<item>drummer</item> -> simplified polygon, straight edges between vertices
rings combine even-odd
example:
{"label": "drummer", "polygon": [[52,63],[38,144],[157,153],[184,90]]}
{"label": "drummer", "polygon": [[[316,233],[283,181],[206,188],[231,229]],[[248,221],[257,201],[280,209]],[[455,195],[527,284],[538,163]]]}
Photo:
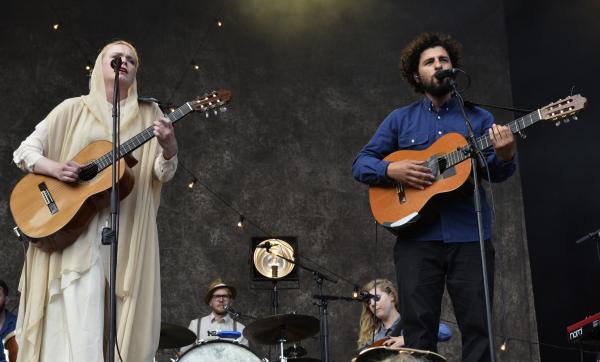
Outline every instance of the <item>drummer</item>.
{"label": "drummer", "polygon": [[[397,289],[392,282],[386,279],[375,279],[364,285],[362,290],[367,291],[369,297],[367,303],[363,304],[360,320],[359,333],[357,344],[359,350],[370,347],[372,344],[388,346],[393,348],[404,347],[404,338],[402,334],[401,317],[399,311],[399,301]],[[440,322],[438,333],[438,341],[446,341],[450,339],[452,335],[450,328],[446,325]]]}
{"label": "drummer", "polygon": [[[211,308],[211,313],[201,318],[192,320],[188,327],[192,331],[197,335],[197,339],[196,344],[206,341],[220,338],[217,334],[222,331],[238,331],[242,334],[235,341],[248,347],[248,340],[243,335],[244,325],[232,319],[226,310],[224,306],[231,305],[237,294],[236,289],[219,278],[211,282],[205,295],[204,302]],[[195,345],[190,345],[181,348],[180,352],[183,353]]]}

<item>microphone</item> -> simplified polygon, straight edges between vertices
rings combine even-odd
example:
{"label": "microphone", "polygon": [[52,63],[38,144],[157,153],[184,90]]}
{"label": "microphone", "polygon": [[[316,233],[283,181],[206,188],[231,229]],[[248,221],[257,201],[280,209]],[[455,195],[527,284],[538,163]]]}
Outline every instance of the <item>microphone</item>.
{"label": "microphone", "polygon": [[454,78],[461,70],[458,68],[452,68],[448,69],[442,69],[435,72],[434,75],[435,78],[440,81],[446,78]]}
{"label": "microphone", "polygon": [[115,69],[116,70],[120,69],[121,65],[122,65],[122,61],[121,57],[115,57],[111,62],[111,68]]}
{"label": "microphone", "polygon": [[360,291],[359,293],[363,302],[369,303],[370,300],[373,299],[377,302],[378,301],[379,301],[381,297],[378,295],[374,295],[369,293],[365,291]]}
{"label": "microphone", "polygon": [[233,309],[230,305],[228,305],[228,304],[224,306],[225,311],[232,316],[233,319],[235,319],[239,318],[241,314]]}
{"label": "microphone", "polygon": [[270,252],[270,248],[276,246],[276,244],[272,244],[268,241],[263,244],[257,246],[256,248],[263,248],[267,250],[267,252]]}

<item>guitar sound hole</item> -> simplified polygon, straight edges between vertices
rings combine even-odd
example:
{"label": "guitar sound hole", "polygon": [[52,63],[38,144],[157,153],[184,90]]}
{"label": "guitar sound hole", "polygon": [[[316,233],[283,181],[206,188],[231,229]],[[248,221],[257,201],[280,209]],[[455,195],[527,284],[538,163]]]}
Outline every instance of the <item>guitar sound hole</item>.
{"label": "guitar sound hole", "polygon": [[84,166],[79,175],[79,179],[83,181],[88,181],[92,179],[97,175],[98,171],[98,166],[94,163],[92,163],[85,166]]}
{"label": "guitar sound hole", "polygon": [[447,167],[447,160],[444,158],[439,158],[437,159],[438,163],[439,174],[443,174],[446,171]]}

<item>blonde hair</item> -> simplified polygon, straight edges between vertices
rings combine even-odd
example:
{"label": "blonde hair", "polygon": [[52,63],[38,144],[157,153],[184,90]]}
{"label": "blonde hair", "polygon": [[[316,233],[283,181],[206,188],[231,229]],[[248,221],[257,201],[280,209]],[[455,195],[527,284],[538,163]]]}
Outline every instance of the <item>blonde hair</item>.
{"label": "blonde hair", "polygon": [[[364,346],[372,341],[373,331],[379,329],[382,322],[371,312],[367,303],[363,303],[360,319],[358,340],[357,341],[357,345],[359,349],[364,347]],[[399,311],[399,302],[398,291],[392,282],[387,279],[376,279],[369,282],[362,287],[362,290],[367,291],[374,289],[377,291],[382,290],[394,297],[396,311]]]}
{"label": "blonde hair", "polygon": [[133,45],[131,42],[124,40],[116,40],[111,42],[104,46],[100,52],[103,58],[108,48],[114,45],[124,45],[130,48],[132,51],[135,57],[136,63],[136,69],[139,69],[140,65],[140,59],[137,50]]}

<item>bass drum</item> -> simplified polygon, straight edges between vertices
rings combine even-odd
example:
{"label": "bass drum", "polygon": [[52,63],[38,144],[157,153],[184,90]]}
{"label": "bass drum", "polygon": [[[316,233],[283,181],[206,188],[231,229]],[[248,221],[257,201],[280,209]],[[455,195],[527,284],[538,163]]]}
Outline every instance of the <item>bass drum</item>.
{"label": "bass drum", "polygon": [[373,362],[388,361],[417,362],[426,361],[441,362],[446,361],[446,358],[438,354],[433,352],[402,347],[400,348],[393,348],[382,346],[374,347],[368,348],[360,352],[358,356],[353,359],[352,362]]}
{"label": "bass drum", "polygon": [[187,351],[182,355],[178,361],[183,362],[230,362],[234,361],[239,362],[262,362],[262,360],[249,350],[249,348],[241,344],[225,340],[211,340],[200,344]]}

